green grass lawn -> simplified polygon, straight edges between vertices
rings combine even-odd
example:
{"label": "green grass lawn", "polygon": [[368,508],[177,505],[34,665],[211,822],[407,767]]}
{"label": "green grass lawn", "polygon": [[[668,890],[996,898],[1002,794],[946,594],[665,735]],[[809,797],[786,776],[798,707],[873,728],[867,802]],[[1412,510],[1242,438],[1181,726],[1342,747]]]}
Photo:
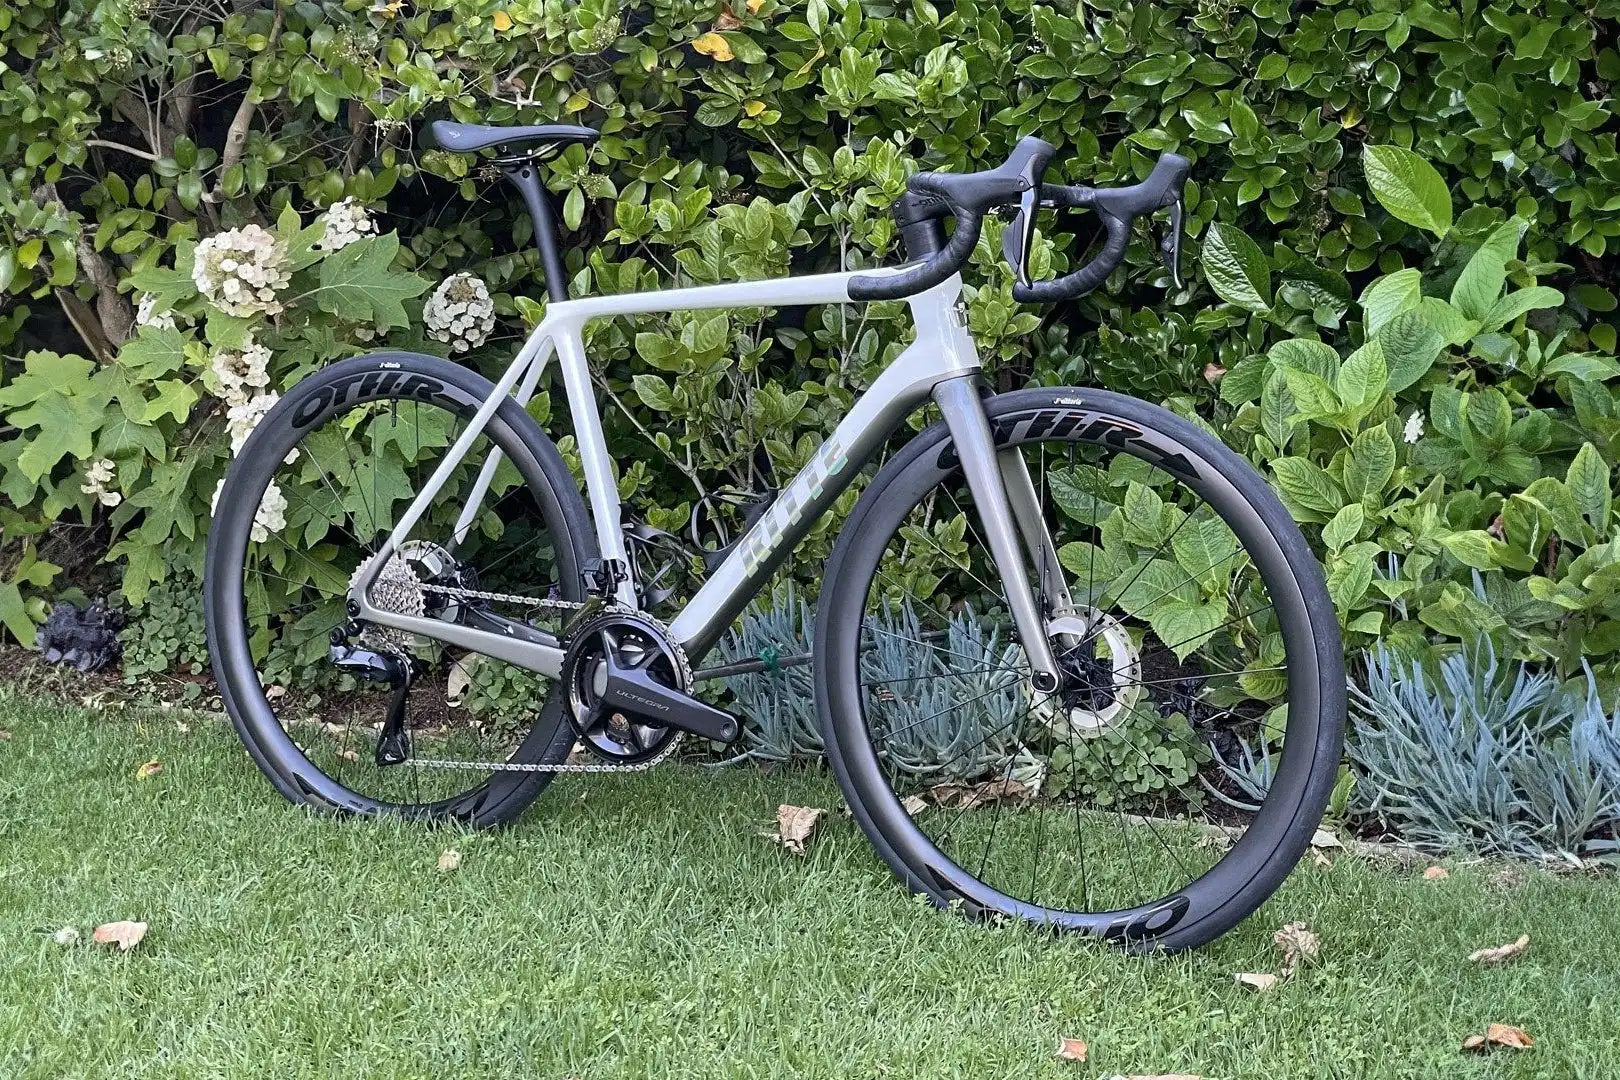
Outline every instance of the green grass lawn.
{"label": "green grass lawn", "polygon": [[[908,900],[847,818],[833,814],[800,860],[763,838],[779,802],[841,806],[825,775],[667,767],[638,777],[562,779],[516,827],[493,835],[311,817],[276,798],[221,721],[164,714],[96,714],[43,707],[0,693],[0,871],[0,1077],[679,1077],[1083,1077],[1184,1071],[1212,1078],[1614,1077],[1620,1048],[1620,887],[1613,878],[1528,874],[1505,886],[1498,866],[1458,867],[1441,883],[1340,857],[1331,868],[1303,866],[1275,899],[1229,937],[1193,955],[1131,958],[1084,941],[971,925]],[[1276,970],[1273,930],[1304,919],[1323,936],[1323,959],[1271,994],[1253,996],[1233,983],[1233,972]],[[1537,1039],[1534,1049],[1479,1058],[1458,1053],[1460,1040],[1494,1020],[1523,1026]],[[148,921],[147,939],[127,955],[87,942],[94,925],[119,918]],[[1467,952],[1526,932],[1534,943],[1515,964],[1489,970],[1466,963]],[[1053,1058],[1059,1034],[1088,1040],[1092,1059],[1081,1065]],[[461,868],[445,874],[434,864],[447,846],[463,853]],[[50,934],[77,926],[86,943],[62,948]],[[155,757],[162,774],[137,782],[134,769]]]}

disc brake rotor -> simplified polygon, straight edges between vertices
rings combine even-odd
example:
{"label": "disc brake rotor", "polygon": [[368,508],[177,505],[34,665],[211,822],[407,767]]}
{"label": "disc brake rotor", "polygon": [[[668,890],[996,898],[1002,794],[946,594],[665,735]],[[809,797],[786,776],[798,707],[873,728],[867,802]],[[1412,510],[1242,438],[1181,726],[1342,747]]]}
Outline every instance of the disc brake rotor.
{"label": "disc brake rotor", "polygon": [[1124,723],[1141,690],[1140,652],[1119,620],[1094,608],[1083,612],[1060,615],[1047,621],[1046,628],[1063,673],[1058,691],[1041,695],[1026,679],[1025,688],[1035,712],[1050,727],[1060,732],[1064,727],[1083,738],[1095,738]]}

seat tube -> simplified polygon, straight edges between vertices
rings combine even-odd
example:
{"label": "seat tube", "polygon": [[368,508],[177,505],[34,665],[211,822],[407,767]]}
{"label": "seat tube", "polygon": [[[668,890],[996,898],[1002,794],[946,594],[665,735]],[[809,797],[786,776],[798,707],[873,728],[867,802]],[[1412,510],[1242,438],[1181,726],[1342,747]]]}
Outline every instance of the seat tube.
{"label": "seat tube", "polygon": [[1018,532],[988,421],[973,376],[945,380],[934,387],[933,395],[954,441],[958,458],[978,511],[986,542],[1004,586],[1013,619],[1032,670],[1032,684],[1037,692],[1053,693],[1059,685],[1058,668],[1048,640],[1042,615],[1036,606],[1021,548]]}
{"label": "seat tube", "polygon": [[559,327],[554,337],[557,358],[562,374],[600,555],[605,560],[617,560],[625,575],[618,585],[615,599],[632,608],[638,606],[633,577],[633,567],[628,557],[621,522],[621,506],[583,347],[581,324],[571,319]]}

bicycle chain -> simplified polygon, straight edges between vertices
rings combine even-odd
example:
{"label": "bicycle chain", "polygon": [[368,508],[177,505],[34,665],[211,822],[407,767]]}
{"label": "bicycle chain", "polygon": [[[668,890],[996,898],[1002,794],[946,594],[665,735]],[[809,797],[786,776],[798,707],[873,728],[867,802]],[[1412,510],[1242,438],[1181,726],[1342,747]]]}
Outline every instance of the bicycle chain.
{"label": "bicycle chain", "polygon": [[[586,764],[543,764],[500,762],[477,762],[441,759],[412,759],[413,764],[424,767],[470,771],[515,772],[564,774],[591,774],[647,771],[664,761],[676,751],[686,734],[678,729],[669,743],[654,757],[643,762],[627,765],[594,762]],[[484,600],[534,608],[545,608],[555,610],[577,610],[585,607],[582,603],[538,598],[422,583],[421,590],[466,600]]]}

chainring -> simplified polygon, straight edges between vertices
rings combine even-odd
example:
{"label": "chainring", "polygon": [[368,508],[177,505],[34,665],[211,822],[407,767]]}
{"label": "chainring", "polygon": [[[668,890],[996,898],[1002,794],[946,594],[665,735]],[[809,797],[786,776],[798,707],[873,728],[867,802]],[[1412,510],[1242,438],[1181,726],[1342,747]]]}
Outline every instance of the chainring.
{"label": "chainring", "polygon": [[603,705],[607,674],[604,658],[611,649],[619,664],[644,667],[658,682],[685,693],[693,683],[690,666],[682,649],[658,620],[626,608],[610,607],[599,612],[571,631],[560,678],[567,695],[568,718],[582,744],[595,756],[618,765],[632,765],[658,758],[681,733],[680,729],[640,714]]}

